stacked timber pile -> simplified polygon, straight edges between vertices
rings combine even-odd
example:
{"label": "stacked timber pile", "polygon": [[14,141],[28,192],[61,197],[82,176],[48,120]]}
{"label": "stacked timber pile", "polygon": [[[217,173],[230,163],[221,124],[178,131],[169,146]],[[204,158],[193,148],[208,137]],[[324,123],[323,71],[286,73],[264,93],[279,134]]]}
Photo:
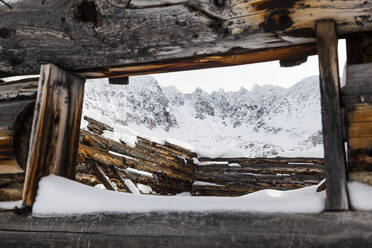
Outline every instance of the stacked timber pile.
{"label": "stacked timber pile", "polygon": [[265,189],[274,189],[283,190],[294,189],[317,184],[325,177],[325,169],[323,163],[323,159],[317,158],[282,158],[223,158],[217,159],[203,158],[195,159],[195,181],[192,188],[192,194],[196,196],[202,195],[205,196],[237,196]]}
{"label": "stacked timber pile", "polygon": [[[105,124],[88,117],[83,118],[89,122],[87,127],[90,131],[81,130],[78,155],[77,180],[87,184],[94,185],[101,182],[109,189],[116,189],[124,191],[128,190],[123,180],[130,180],[135,184],[146,185],[159,194],[174,194],[191,190],[194,174],[192,161],[191,159],[197,155],[192,152],[167,142],[160,144],[138,136],[134,148],[121,139],[120,142],[106,138],[101,135],[104,131],[113,132],[114,129]],[[109,177],[108,181],[104,179]]]}

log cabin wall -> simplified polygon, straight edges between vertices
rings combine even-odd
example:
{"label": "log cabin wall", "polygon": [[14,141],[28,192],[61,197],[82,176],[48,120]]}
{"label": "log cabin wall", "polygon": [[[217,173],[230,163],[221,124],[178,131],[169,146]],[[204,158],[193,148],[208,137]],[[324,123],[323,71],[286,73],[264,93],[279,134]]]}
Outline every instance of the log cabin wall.
{"label": "log cabin wall", "polygon": [[348,154],[349,176],[349,180],[355,180],[372,185],[372,33],[366,34],[357,34],[347,39],[347,64],[345,68],[345,85],[343,89],[343,101],[345,106],[346,118],[346,134],[348,142]]}
{"label": "log cabin wall", "polygon": [[0,83],[0,201],[11,200],[21,200],[24,177],[24,172],[27,156],[28,144],[32,118],[34,101],[37,89],[37,79],[28,79],[5,83]]}

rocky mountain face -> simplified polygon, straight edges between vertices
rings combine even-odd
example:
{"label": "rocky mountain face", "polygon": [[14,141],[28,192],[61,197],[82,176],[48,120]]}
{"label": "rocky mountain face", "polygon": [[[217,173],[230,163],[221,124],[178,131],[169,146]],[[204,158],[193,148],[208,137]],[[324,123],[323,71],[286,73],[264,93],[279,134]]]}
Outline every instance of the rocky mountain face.
{"label": "rocky mountain face", "polygon": [[219,156],[243,156],[247,157],[264,156],[322,156],[322,144],[319,85],[317,76],[306,78],[290,88],[283,88],[271,85],[263,86],[255,86],[249,91],[243,88],[235,92],[227,92],[222,89],[208,94],[200,88],[189,94],[185,94],[173,87],[162,88],[152,76],[131,77],[128,86],[116,85],[109,85],[106,80],[92,80],[87,83],[83,110],[85,114],[94,118],[108,118],[116,125],[124,126],[136,130],[140,135],[175,138],[193,144],[202,155]]}

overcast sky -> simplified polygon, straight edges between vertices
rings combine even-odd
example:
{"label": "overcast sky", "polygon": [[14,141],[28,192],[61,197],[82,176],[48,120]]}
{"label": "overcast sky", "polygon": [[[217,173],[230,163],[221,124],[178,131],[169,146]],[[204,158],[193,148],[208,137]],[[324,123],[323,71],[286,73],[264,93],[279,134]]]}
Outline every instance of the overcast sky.
{"label": "overcast sky", "polygon": [[[308,57],[307,62],[299,66],[286,68],[281,68],[278,61],[236,66],[208,69],[180,72],[157,74],[153,75],[159,82],[163,86],[168,86],[173,85],[185,93],[193,92],[198,86],[208,92],[210,92],[222,88],[226,91],[235,91],[242,87],[249,89],[256,84],[260,85],[271,84],[285,87],[289,87],[300,81],[302,79],[309,76],[318,75],[318,60],[317,56]],[[339,52],[340,74],[341,76],[346,57],[345,51],[346,51],[344,40],[339,40]]]}

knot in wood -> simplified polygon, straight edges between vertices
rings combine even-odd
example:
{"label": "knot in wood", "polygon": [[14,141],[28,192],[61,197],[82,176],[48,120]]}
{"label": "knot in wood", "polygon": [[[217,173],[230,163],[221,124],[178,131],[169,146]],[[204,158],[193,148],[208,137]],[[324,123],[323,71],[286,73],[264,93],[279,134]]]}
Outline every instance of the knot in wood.
{"label": "knot in wood", "polygon": [[225,0],[213,0],[214,5],[216,5],[218,7],[223,7],[225,4]]}

